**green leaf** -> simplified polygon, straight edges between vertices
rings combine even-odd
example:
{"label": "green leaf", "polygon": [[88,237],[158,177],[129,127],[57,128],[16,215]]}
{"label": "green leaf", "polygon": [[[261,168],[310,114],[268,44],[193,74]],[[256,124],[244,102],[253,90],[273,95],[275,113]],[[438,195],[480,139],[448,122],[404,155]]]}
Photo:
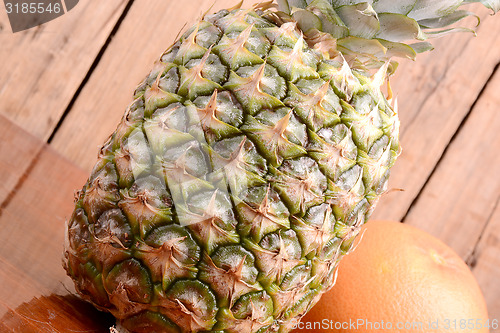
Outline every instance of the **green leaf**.
{"label": "green leaf", "polygon": [[383,39],[394,42],[399,42],[416,39],[421,39],[425,36],[423,36],[418,23],[414,20],[402,14],[386,13],[379,14],[380,30],[376,35],[377,38]]}
{"label": "green leaf", "polygon": [[307,10],[294,8],[292,15],[293,19],[297,22],[299,27],[300,27],[301,31],[306,32],[312,29],[316,29],[322,31],[322,23],[318,16]]}
{"label": "green leaf", "polygon": [[278,7],[280,11],[290,14],[293,7],[299,8],[303,9],[306,8],[307,4],[305,0],[277,0]]}
{"label": "green leaf", "polygon": [[416,51],[411,47],[403,43],[392,42],[390,41],[378,39],[379,42],[387,49],[386,54],[386,58],[389,59],[393,57],[407,58],[413,60],[415,60],[416,56]]}
{"label": "green leaf", "polygon": [[323,31],[328,33],[329,34],[334,38],[343,38],[348,36],[349,35],[349,31],[347,27],[344,26],[334,25],[323,24]]}
{"label": "green leaf", "polygon": [[307,4],[308,3],[304,0],[288,0],[288,3],[290,7],[306,8]]}
{"label": "green leaf", "polygon": [[428,37],[429,38],[438,38],[442,37],[451,33],[462,32],[470,32],[474,34],[475,35],[476,34],[474,30],[468,28],[462,27],[455,27],[457,28],[452,28],[436,31],[426,31],[425,33]]}
{"label": "green leaf", "polygon": [[482,3],[484,6],[492,10],[493,10],[494,13],[498,12],[500,9],[500,0],[465,0],[465,2],[473,3],[478,2]]}
{"label": "green leaf", "polygon": [[416,42],[418,43],[409,44],[410,47],[417,53],[421,53],[433,50],[434,49],[433,45],[429,42]]}
{"label": "green leaf", "polygon": [[437,18],[441,17],[446,16],[452,13],[462,4],[463,0],[442,0],[438,1],[434,0],[417,0],[415,5],[408,15],[409,17],[414,19],[417,21],[427,19]]}
{"label": "green leaf", "polygon": [[344,53],[353,53],[363,55],[374,55],[385,54],[387,50],[378,40],[374,39],[366,39],[358,37],[352,36],[347,37],[337,41],[338,50]]}
{"label": "green leaf", "polygon": [[287,14],[290,14],[290,8],[287,0],[276,0],[277,6],[278,4],[278,9],[283,12]]}
{"label": "green leaf", "polygon": [[368,39],[373,38],[380,29],[380,25],[377,16],[377,14],[373,9],[369,3],[364,2],[359,4],[344,6],[337,8],[337,13],[349,30],[350,35]]}
{"label": "green leaf", "polygon": [[348,29],[334,10],[328,0],[313,0],[307,8],[307,10],[312,12],[316,14],[320,20],[322,24],[322,31],[331,34],[335,38],[340,38],[348,36]]}
{"label": "green leaf", "polygon": [[389,13],[402,14],[407,15],[413,8],[417,0],[400,0],[396,1],[392,0],[380,0],[374,2],[372,6],[377,13]]}
{"label": "green leaf", "polygon": [[336,8],[342,6],[356,5],[362,3],[366,3],[371,5],[374,2],[371,0],[330,0],[330,3],[331,1],[333,7]]}
{"label": "green leaf", "polygon": [[441,28],[449,26],[467,17],[472,16],[476,17],[478,21],[476,22],[478,26],[480,22],[480,18],[474,13],[468,11],[462,10],[458,10],[448,15],[440,18],[438,18],[421,20],[418,22],[421,27],[430,29]]}

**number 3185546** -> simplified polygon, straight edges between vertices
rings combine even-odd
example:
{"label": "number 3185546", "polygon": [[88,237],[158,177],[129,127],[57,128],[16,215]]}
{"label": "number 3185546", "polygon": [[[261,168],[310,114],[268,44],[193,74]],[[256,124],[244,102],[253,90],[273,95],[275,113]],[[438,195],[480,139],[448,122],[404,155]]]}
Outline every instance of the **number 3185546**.
{"label": "number 3185546", "polygon": [[52,13],[59,14],[62,10],[60,3],[49,4],[41,3],[11,3],[7,2],[5,4],[8,15],[12,13],[19,14],[35,14]]}

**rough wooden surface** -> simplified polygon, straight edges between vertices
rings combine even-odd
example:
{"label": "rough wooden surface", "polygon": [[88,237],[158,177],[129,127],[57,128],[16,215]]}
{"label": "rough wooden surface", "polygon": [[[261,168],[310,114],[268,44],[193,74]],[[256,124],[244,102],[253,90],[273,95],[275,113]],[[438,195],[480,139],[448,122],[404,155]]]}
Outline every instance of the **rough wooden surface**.
{"label": "rough wooden surface", "polygon": [[392,83],[398,98],[401,123],[401,140],[403,152],[391,172],[390,186],[405,190],[401,192],[393,192],[385,197],[377,209],[374,218],[383,218],[397,220],[403,219],[412,203],[425,185],[428,178],[434,169],[453,136],[460,130],[460,126],[479,96],[483,88],[500,61],[500,47],[494,45],[500,45],[500,19],[495,16],[490,16],[488,10],[474,5],[471,9],[481,14],[482,23],[478,30],[478,36],[474,37],[470,34],[456,34],[434,41],[435,50],[426,54],[419,55],[416,63],[404,62],[399,69]]}
{"label": "rough wooden surface", "polygon": [[500,183],[499,179],[500,163],[500,156],[498,148],[500,144],[500,117],[498,117],[498,106],[500,102],[498,91],[500,84],[500,72],[496,72],[469,116],[460,130],[450,143],[442,159],[406,217],[405,222],[418,226],[433,234],[438,236],[458,252],[462,257],[473,260],[470,256],[486,225],[490,220],[496,205],[500,197]]}
{"label": "rough wooden surface", "polygon": [[6,11],[0,6],[0,24],[3,28],[0,31],[0,113],[42,140],[48,139],[53,131],[108,37],[125,6],[126,0],[81,1],[79,5],[65,15],[38,27],[14,34],[11,33]]}
{"label": "rough wooden surface", "polygon": [[[15,34],[10,33],[5,13],[0,6],[0,124],[0,227],[0,331],[29,332],[37,331],[64,332],[66,325],[73,331],[85,330],[106,333],[110,317],[102,317],[70,296],[71,286],[60,265],[64,221],[71,212],[73,190],[80,187],[93,164],[99,147],[115,127],[131,99],[134,88],[148,72],[156,59],[174,40],[179,30],[191,23],[213,4],[212,0],[173,1],[127,0],[83,1],[69,13],[41,27]],[[375,211],[374,218],[400,220],[428,231],[454,248],[470,265],[486,297],[491,319],[500,319],[500,135],[500,119],[498,115],[500,75],[500,16],[490,16],[486,9],[474,5],[469,9],[479,12],[482,21],[476,38],[469,34],[456,34],[434,41],[435,51],[418,56],[417,62],[403,61],[392,84],[399,101],[403,152],[392,172],[390,187],[404,189],[386,194]],[[235,0],[218,0],[211,11],[234,5]],[[39,310],[50,307],[61,315],[53,320],[52,312]],[[44,326],[36,326],[35,318],[41,319]],[[29,259],[33,252],[39,255],[38,260]],[[92,317],[92,321],[85,327],[85,319]]]}
{"label": "rough wooden surface", "polygon": [[[13,195],[1,201],[0,224],[2,228],[0,235],[0,263],[5,268],[0,270],[3,274],[16,270],[11,276],[12,283],[18,283],[21,279],[15,279],[19,272],[23,278],[30,279],[30,283],[26,284],[24,288],[43,288],[47,290],[63,290],[60,277],[65,275],[61,265],[62,250],[65,221],[71,213],[73,206],[74,186],[79,183],[82,187],[87,174],[64,158],[58,155],[47,145],[43,145],[33,139],[33,147],[39,151],[34,159],[30,153],[32,149],[19,153],[21,161],[18,166],[26,166],[30,169],[16,182]],[[30,135],[11,123],[11,130],[8,134],[14,139],[20,139]],[[24,297],[21,293],[11,295],[15,297]],[[9,170],[2,169],[3,173],[9,176]],[[5,283],[1,283],[1,288],[8,288]],[[0,138],[4,139],[4,134],[0,134]]]}
{"label": "rough wooden surface", "polygon": [[[75,296],[72,282],[66,275],[61,265],[65,219],[70,215],[73,208],[73,194],[75,186],[81,186],[85,181],[86,173],[63,157],[55,153],[49,146],[38,140],[5,118],[0,118],[2,124],[9,124],[9,131],[0,132],[0,142],[9,139],[25,142],[23,151],[17,151],[18,166],[24,170],[29,169],[16,183],[14,196],[0,200],[0,264],[0,332],[44,332],[109,332],[108,328],[113,324],[112,318],[99,312]],[[2,163],[0,167],[4,178],[18,177],[18,172],[12,168],[4,168]],[[5,162],[3,153],[0,161]],[[32,156],[36,150],[36,159]]]}
{"label": "rough wooden surface", "polygon": [[473,256],[474,264],[473,272],[484,292],[490,315],[490,318],[500,318],[500,285],[499,281],[500,273],[500,201],[498,198],[495,204],[495,209],[492,213],[478,243]]}
{"label": "rough wooden surface", "polygon": [[29,135],[23,136],[15,135],[19,132],[17,126],[12,126],[12,124],[7,118],[0,114],[0,135],[2,139],[0,142],[0,154],[2,157],[0,160],[0,170],[2,170],[2,180],[0,183],[0,202],[3,206],[10,196],[12,196],[16,186],[20,181],[22,177],[26,172],[31,164],[31,161],[37,157],[45,143]]}
{"label": "rough wooden surface", "polygon": [[[132,96],[136,87],[150,71],[154,63],[166,48],[174,42],[177,34],[186,24],[190,26],[213,4],[213,0],[202,0],[186,2],[180,1],[161,1],[139,0],[134,2],[127,16],[98,65],[89,81],[80,94],[66,120],[56,134],[51,144],[57,151],[66,156],[78,165],[87,170],[92,168],[98,149],[109,135],[116,127],[128,104],[132,102]],[[234,6],[235,0],[221,0],[216,2],[212,10],[227,8]],[[143,24],[144,18],[149,22],[155,22],[150,24]]]}

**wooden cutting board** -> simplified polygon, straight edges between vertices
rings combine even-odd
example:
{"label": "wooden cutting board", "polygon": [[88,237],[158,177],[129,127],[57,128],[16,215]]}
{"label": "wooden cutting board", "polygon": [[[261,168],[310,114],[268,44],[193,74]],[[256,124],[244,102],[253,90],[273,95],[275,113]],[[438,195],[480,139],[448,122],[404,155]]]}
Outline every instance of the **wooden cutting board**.
{"label": "wooden cutting board", "polygon": [[63,249],[65,222],[69,217],[73,208],[72,198],[75,189],[82,187],[87,174],[42,142],[36,139],[7,119],[0,115],[0,209],[0,332],[109,332],[109,328],[114,322],[113,318],[96,310],[90,305],[76,297],[72,282],[66,275],[61,263]]}

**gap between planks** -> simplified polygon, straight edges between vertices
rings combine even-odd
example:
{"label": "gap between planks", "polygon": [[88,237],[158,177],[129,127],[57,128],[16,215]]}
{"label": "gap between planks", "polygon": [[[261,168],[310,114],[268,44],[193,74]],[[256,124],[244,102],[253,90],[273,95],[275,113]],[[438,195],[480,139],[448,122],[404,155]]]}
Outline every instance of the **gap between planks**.
{"label": "gap between planks", "polygon": [[[44,141],[47,140],[81,82],[124,8],[128,0],[109,0],[104,3],[96,1],[81,2],[76,8],[61,17],[35,28],[13,34],[6,29],[0,33],[0,70],[3,74],[0,78],[0,113],[32,135]],[[0,10],[0,24],[8,24],[8,18],[6,13]]]}
{"label": "gap between planks", "polygon": [[469,110],[463,119],[448,143],[444,149],[438,160],[431,171],[428,176],[425,180],[420,190],[416,196],[412,201],[404,215],[400,221],[404,223],[407,217],[420,199],[422,194],[426,188],[429,182],[432,178],[443,160],[446,156],[450,148],[466,124],[476,106],[478,102],[484,94],[488,86],[491,82],[496,73],[499,71],[500,63],[497,64],[489,77],[486,81]]}
{"label": "gap between planks", "polygon": [[419,192],[418,198],[413,202],[405,217],[404,222],[418,226],[444,241],[458,253],[463,259],[467,259],[476,247],[500,195],[500,182],[498,182],[498,165],[500,165],[500,157],[496,152],[500,147],[500,138],[497,134],[500,130],[500,118],[496,117],[496,107],[500,102],[500,98],[496,92],[496,88],[500,82],[500,71],[497,66],[494,75],[488,80],[467,116],[453,136],[432,172]]}
{"label": "gap between planks", "polygon": [[500,209],[500,196],[496,207],[487,224],[484,233],[475,249],[474,259],[475,263],[472,270],[479,284],[483,290],[488,307],[489,315],[491,320],[500,320],[500,285],[497,280],[500,276]]}
{"label": "gap between planks", "polygon": [[49,145],[52,141],[56,133],[59,129],[64,121],[71,110],[75,102],[80,95],[83,88],[90,78],[108,47],[113,37],[117,32],[128,13],[131,7],[135,0],[129,0],[113,28],[90,67],[86,74],[66,108],[60,118],[47,140],[47,142]]}
{"label": "gap between planks", "polygon": [[[226,7],[234,6],[234,0],[219,0],[212,9],[213,0],[194,0],[190,3],[136,0],[96,67],[74,104],[51,141],[51,146],[59,152],[84,169],[90,171],[95,161],[98,150],[106,139],[116,128],[126,108],[132,101],[132,95],[137,86],[149,72],[154,63],[167,47],[173,44],[176,35],[187,23],[189,27],[210,8],[210,13]],[[248,0],[249,4],[257,0]]]}
{"label": "gap between planks", "polygon": [[[490,15],[485,9],[475,5],[473,11],[478,12],[482,19],[482,24],[478,30],[478,37],[474,38],[467,34],[457,34],[435,41],[436,50],[419,56],[416,63],[403,62],[392,81],[397,93],[404,97],[399,104],[401,127],[403,152],[392,169],[389,184],[391,188],[404,189],[404,192],[392,192],[382,197],[373,215],[372,219],[387,219],[400,221],[406,215],[410,206],[433,170],[448,144],[465,117],[496,66],[500,61],[500,54],[490,45],[498,45],[499,35],[495,33],[500,27],[500,21]],[[481,57],[481,66],[477,66],[477,57]]]}
{"label": "gap between planks", "polygon": [[473,271],[478,262],[479,247],[483,240],[487,235],[487,231],[490,227],[492,223],[494,223],[493,219],[497,210],[500,206],[500,195],[496,201],[492,208],[491,212],[488,217],[479,237],[478,238],[469,256],[465,260],[468,265]]}

